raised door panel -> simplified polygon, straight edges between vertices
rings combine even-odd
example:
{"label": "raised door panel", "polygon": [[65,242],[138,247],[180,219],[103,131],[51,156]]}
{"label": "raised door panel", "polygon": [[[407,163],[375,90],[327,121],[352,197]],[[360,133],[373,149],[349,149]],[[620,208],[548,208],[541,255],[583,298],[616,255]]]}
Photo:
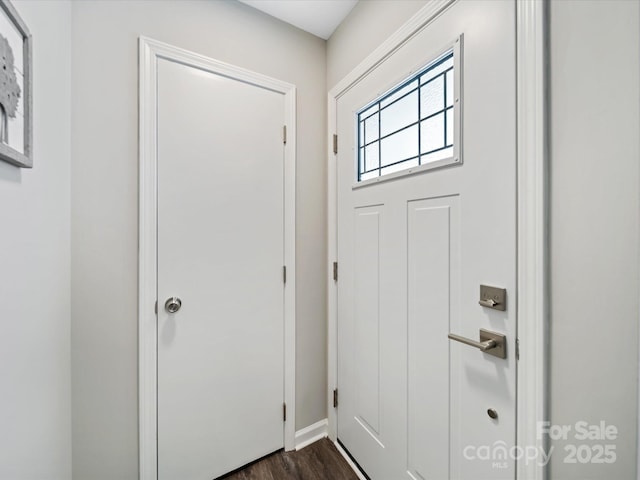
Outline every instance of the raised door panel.
{"label": "raised door panel", "polygon": [[358,360],[355,381],[356,390],[355,419],[372,437],[379,439],[380,431],[380,289],[380,230],[381,212],[379,207],[355,209],[354,232],[354,287],[355,355]]}
{"label": "raised door panel", "polygon": [[450,445],[450,413],[452,397],[450,386],[449,346],[447,335],[450,330],[451,317],[459,315],[459,196],[407,202],[408,226],[407,236],[408,252],[408,404],[407,426],[408,438],[407,471],[414,479],[450,479],[449,456],[441,454],[443,450],[435,445]]}

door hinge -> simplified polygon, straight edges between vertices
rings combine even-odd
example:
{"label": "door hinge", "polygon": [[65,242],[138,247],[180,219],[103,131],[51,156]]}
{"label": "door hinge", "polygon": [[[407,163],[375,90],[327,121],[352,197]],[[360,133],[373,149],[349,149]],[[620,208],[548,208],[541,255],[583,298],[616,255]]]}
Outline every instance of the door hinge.
{"label": "door hinge", "polygon": [[519,338],[516,338],[516,360],[519,360],[520,352],[520,347]]}
{"label": "door hinge", "polygon": [[338,262],[333,262],[333,278],[337,283],[338,277]]}
{"label": "door hinge", "polygon": [[283,127],[283,142],[286,146],[287,140],[287,129],[286,125],[284,126]]}
{"label": "door hinge", "polygon": [[337,408],[338,406],[338,390],[337,388],[333,390],[333,408]]}
{"label": "door hinge", "polygon": [[283,283],[287,284],[286,283],[287,277],[287,273],[286,266],[283,266]]}
{"label": "door hinge", "polygon": [[336,154],[338,153],[338,136],[339,135],[335,134],[333,136],[333,153]]}
{"label": "door hinge", "polygon": [[287,412],[286,403],[283,403],[283,421],[287,422],[286,421],[287,417]]}
{"label": "door hinge", "polygon": [[155,314],[159,313],[158,312],[158,301],[156,300],[154,308]]}

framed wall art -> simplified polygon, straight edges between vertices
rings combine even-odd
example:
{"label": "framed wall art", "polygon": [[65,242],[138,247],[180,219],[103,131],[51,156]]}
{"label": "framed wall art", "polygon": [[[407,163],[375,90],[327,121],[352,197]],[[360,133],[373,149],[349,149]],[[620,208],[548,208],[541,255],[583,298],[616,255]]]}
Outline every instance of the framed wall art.
{"label": "framed wall art", "polygon": [[32,146],[32,37],[27,27],[9,0],[0,0],[0,159],[19,167],[28,168],[33,167]]}

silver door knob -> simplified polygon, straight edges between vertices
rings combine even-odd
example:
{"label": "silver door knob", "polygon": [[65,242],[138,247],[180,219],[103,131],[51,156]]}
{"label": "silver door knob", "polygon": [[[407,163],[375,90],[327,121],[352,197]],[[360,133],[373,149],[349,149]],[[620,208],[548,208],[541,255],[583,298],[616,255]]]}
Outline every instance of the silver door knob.
{"label": "silver door knob", "polygon": [[171,297],[166,300],[165,305],[165,310],[169,313],[176,313],[181,307],[182,303],[179,297]]}

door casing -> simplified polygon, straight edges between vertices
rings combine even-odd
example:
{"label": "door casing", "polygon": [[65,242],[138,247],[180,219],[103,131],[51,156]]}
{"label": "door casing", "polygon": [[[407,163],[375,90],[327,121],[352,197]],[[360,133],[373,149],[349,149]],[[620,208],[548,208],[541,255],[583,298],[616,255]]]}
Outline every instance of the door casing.
{"label": "door casing", "polygon": [[286,281],[284,291],[284,397],[287,409],[287,420],[284,425],[284,444],[287,451],[295,448],[295,288],[296,284],[295,249],[296,89],[294,85],[284,82],[161,42],[142,36],[139,40],[139,243],[138,317],[139,357],[138,373],[139,399],[139,480],[157,480],[157,330],[156,311],[157,289],[157,146],[156,101],[157,58],[162,58],[242,81],[283,94],[285,105],[286,141],[284,151],[284,256],[286,268]]}
{"label": "door casing", "polygon": [[[538,438],[538,422],[548,420],[547,412],[548,280],[548,191],[547,116],[548,97],[546,73],[548,57],[547,18],[548,0],[526,2],[514,0],[516,4],[517,100],[517,286],[516,298],[518,326],[517,399],[517,445],[548,449],[545,438]],[[420,10],[328,92],[328,251],[327,268],[328,290],[328,435],[344,453],[337,442],[337,413],[333,406],[333,390],[338,386],[337,285],[333,275],[333,262],[337,261],[337,200],[336,155],[333,150],[338,98],[389,57],[407,41],[458,0],[432,0]],[[546,478],[546,468],[534,462],[517,462],[516,473],[518,479],[542,480]]]}

